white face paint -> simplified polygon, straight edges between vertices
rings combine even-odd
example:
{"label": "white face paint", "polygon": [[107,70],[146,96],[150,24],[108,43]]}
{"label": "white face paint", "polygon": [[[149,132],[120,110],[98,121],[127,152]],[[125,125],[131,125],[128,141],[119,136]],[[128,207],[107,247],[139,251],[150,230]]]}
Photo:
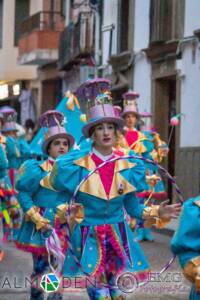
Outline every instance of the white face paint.
{"label": "white face paint", "polygon": [[69,148],[69,144],[67,139],[65,138],[56,138],[58,139],[54,139],[51,143],[49,148],[48,151],[49,156],[55,159],[60,155],[65,154],[68,152]]}
{"label": "white face paint", "polygon": [[104,151],[108,152],[112,152],[112,147],[115,145],[116,141],[116,131],[115,127],[113,123],[109,123],[103,122],[105,123],[101,123],[95,126],[93,136],[92,134],[92,139],[94,143],[94,147],[100,152]]}
{"label": "white face paint", "polygon": [[130,130],[135,128],[137,122],[137,118],[135,113],[126,113],[125,117],[124,117],[126,125]]}

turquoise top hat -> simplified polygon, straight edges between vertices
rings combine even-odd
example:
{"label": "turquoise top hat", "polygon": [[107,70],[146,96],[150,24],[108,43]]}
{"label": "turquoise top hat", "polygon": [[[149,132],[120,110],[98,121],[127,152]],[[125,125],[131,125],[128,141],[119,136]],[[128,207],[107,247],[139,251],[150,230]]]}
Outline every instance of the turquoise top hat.
{"label": "turquoise top hat", "polygon": [[67,133],[66,129],[62,125],[62,121],[63,123],[64,116],[62,113],[55,110],[49,110],[40,116],[39,121],[40,125],[44,128],[44,131],[46,128],[45,135],[45,139],[42,145],[43,152],[47,154],[47,150],[50,142],[55,139],[58,138],[66,138],[69,142],[69,148],[71,148],[74,144],[74,140],[73,136]]}
{"label": "turquoise top hat", "polygon": [[90,137],[91,129],[95,126],[103,122],[108,122],[113,123],[120,129],[122,129],[124,125],[123,119],[116,115],[114,107],[112,103],[112,98],[110,90],[110,83],[107,79],[102,78],[98,78],[87,81],[78,88],[76,92],[77,97],[82,100],[86,100],[88,104],[88,108],[87,117],[88,121],[86,125],[81,129],[85,137]]}

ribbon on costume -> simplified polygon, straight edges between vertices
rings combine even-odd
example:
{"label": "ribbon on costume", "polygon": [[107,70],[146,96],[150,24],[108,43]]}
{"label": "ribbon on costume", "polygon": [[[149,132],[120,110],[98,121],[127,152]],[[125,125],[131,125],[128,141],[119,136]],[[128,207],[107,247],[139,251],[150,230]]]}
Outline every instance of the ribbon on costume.
{"label": "ribbon on costume", "polygon": [[[58,277],[62,275],[61,274],[65,257],[62,251],[60,242],[56,232],[54,229],[55,228],[50,227],[49,229],[50,231],[50,235],[47,237],[44,236],[44,233],[43,235],[45,238],[45,244],[48,254],[48,259],[49,265],[53,273],[57,275]],[[53,265],[51,261],[51,256],[53,255],[54,260],[55,258],[55,260]]]}
{"label": "ribbon on costume", "polygon": [[78,100],[77,98],[74,94],[69,91],[68,90],[65,94],[65,95],[68,99],[66,105],[68,109],[73,111],[74,109],[75,104],[79,110],[80,109],[80,105]]}

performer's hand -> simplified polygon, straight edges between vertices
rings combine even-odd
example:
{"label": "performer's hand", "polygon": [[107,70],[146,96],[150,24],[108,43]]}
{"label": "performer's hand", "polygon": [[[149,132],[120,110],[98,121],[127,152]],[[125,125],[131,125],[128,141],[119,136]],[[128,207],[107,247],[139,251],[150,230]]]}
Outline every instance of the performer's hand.
{"label": "performer's hand", "polygon": [[49,227],[50,221],[42,216],[41,215],[39,212],[37,212],[32,216],[31,220],[35,223],[36,227],[37,230],[41,230],[41,229],[45,230],[49,229]]}
{"label": "performer's hand", "polygon": [[182,207],[181,203],[177,203],[169,205],[168,204],[169,200],[167,200],[165,201],[160,204],[159,211],[158,210],[159,214],[159,217],[165,219],[172,219],[170,218],[176,219],[179,215],[181,211],[181,205]]}
{"label": "performer's hand", "polygon": [[195,274],[195,279],[194,277],[195,282],[194,280],[195,287],[198,293],[199,291],[200,293],[200,266],[197,266],[197,268],[196,266],[194,270]]}
{"label": "performer's hand", "polygon": [[67,219],[67,211],[68,205],[66,204],[62,204],[58,206],[57,207],[57,215],[61,224],[62,224],[66,223]]}
{"label": "performer's hand", "polygon": [[83,205],[79,203],[76,203],[72,205],[71,212],[71,217],[78,223],[82,222],[82,221],[84,217],[84,209]]}
{"label": "performer's hand", "polygon": [[[84,216],[84,209],[83,205],[78,203],[74,203],[71,207],[71,209],[69,219],[70,219],[69,222],[74,221],[78,223],[79,223],[83,220]],[[57,207],[57,214],[61,223],[62,224],[67,222],[67,213],[68,205],[66,204],[62,204]]]}
{"label": "performer's hand", "polygon": [[44,223],[42,228],[40,230],[43,232],[45,232],[51,229],[49,222],[45,223]]}
{"label": "performer's hand", "polygon": [[199,260],[199,256],[195,257],[197,258],[194,258],[186,264],[186,265],[183,269],[183,273],[186,278],[194,284],[197,291],[200,292],[200,271]]}
{"label": "performer's hand", "polygon": [[78,224],[82,222],[84,218],[84,209],[83,205],[78,203],[74,203],[71,207],[71,211],[70,216],[68,222],[69,220],[69,225],[71,233],[72,232],[75,225],[78,223]]}
{"label": "performer's hand", "polygon": [[195,287],[198,293],[199,292],[200,294],[200,275],[197,275],[195,278]]}
{"label": "performer's hand", "polygon": [[163,157],[167,157],[169,152],[169,148],[167,147],[165,148],[161,148],[161,154]]}
{"label": "performer's hand", "polygon": [[15,207],[10,207],[12,208],[8,208],[9,215],[12,217],[16,217],[20,215],[19,210],[19,209]]}
{"label": "performer's hand", "polygon": [[50,226],[50,221],[47,219],[41,216],[41,218],[34,224],[36,224],[36,228],[37,230],[41,230],[45,231],[49,230]]}

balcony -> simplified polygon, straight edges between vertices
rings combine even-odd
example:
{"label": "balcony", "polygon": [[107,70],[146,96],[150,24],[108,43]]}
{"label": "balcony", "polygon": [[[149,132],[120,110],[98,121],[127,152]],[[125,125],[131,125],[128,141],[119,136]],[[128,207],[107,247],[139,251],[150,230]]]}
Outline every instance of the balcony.
{"label": "balcony", "polygon": [[58,49],[60,34],[64,28],[64,24],[62,16],[57,12],[38,12],[22,22],[21,29],[21,35],[18,44],[19,53],[18,60],[19,64],[26,65],[24,64],[35,65],[41,65],[49,63],[54,61],[58,59]]}
{"label": "balcony", "polygon": [[58,66],[59,70],[64,70],[69,69],[71,65],[79,63],[82,58],[86,58],[93,54],[94,50],[94,16],[93,12],[83,12],[85,13],[80,13],[78,21],[75,25],[72,21],[69,25],[68,25],[60,35],[59,52]]}

